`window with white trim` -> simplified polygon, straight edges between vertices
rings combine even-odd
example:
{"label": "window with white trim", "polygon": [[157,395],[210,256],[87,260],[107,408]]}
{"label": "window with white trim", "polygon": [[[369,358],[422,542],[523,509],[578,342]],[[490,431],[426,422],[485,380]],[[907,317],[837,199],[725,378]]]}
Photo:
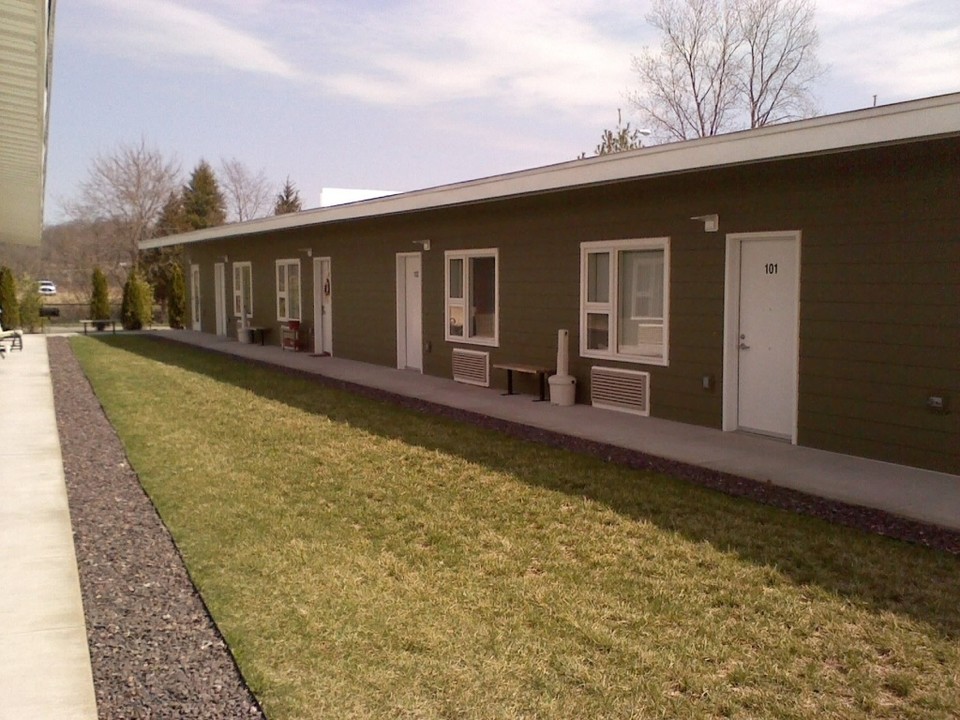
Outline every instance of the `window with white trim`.
{"label": "window with white trim", "polygon": [[233,267],[234,317],[250,319],[253,314],[252,289],[252,266],[250,262],[234,262]]}
{"label": "window with white trim", "polygon": [[277,305],[277,321],[301,320],[300,259],[283,259],[276,261],[276,283]]}
{"label": "window with white trim", "polygon": [[445,338],[448,341],[497,346],[498,339],[498,250],[494,249],[447,251],[445,255],[445,315],[446,319]]}
{"label": "window with white trim", "polygon": [[580,355],[586,357],[615,359],[630,362],[668,365],[670,238],[640,239],[591,242],[581,243],[581,290]]}

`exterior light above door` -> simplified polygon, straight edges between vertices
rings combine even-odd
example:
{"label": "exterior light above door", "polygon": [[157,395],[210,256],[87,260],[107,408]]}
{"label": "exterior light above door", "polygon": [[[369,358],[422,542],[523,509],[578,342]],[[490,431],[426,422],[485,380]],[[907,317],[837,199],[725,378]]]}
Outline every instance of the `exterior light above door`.
{"label": "exterior light above door", "polygon": [[689,219],[695,221],[704,222],[704,232],[718,232],[719,223],[718,214],[707,214],[709,215],[694,216]]}

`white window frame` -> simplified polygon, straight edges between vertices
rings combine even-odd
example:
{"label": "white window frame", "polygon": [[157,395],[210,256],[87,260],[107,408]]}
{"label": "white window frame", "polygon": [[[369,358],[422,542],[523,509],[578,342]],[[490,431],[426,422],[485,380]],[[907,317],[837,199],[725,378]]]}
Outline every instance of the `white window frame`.
{"label": "white window frame", "polygon": [[243,267],[249,269],[249,285],[248,292],[250,300],[249,305],[246,309],[248,319],[253,317],[253,290],[252,286],[253,280],[252,267],[252,263],[248,261],[232,263],[233,304],[233,317],[242,319],[240,310],[242,306],[241,292],[242,284],[237,282],[237,273],[243,271]]}
{"label": "white window frame", "polygon": [[[658,237],[585,242],[581,244],[581,283],[579,349],[581,357],[614,360],[638,364],[669,366],[670,237]],[[661,250],[663,254],[663,337],[662,350],[655,354],[640,354],[636,352],[621,352],[619,346],[619,298],[620,294],[619,281],[620,254],[624,252]],[[595,253],[606,253],[608,257],[608,296],[606,302],[588,302],[588,256]],[[609,342],[606,349],[588,349],[587,318],[591,314],[606,315],[608,319]]]}
{"label": "white window frame", "polygon": [[[275,278],[277,318],[279,322],[300,321],[302,317],[302,285],[303,275],[299,259],[280,259],[275,261],[276,273]],[[291,298],[289,287],[290,270],[291,266],[296,266],[298,279],[296,300],[299,311],[296,316],[290,314]],[[281,312],[282,303],[286,312]]]}
{"label": "white window frame", "polygon": [[[480,249],[458,250],[446,251],[444,255],[444,286],[445,308],[444,322],[445,340],[448,342],[499,347],[499,254],[497,248]],[[471,315],[469,303],[472,293],[469,268],[471,259],[491,257],[494,261],[494,298],[493,337],[470,336],[469,332]],[[451,263],[454,260],[462,260],[461,278],[462,298],[450,298]],[[460,308],[464,311],[463,336],[451,334],[451,308]]]}

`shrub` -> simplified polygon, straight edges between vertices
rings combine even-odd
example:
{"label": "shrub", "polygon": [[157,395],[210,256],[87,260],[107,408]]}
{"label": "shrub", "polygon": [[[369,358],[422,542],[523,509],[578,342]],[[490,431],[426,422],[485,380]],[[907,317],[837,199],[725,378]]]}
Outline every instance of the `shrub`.
{"label": "shrub", "polygon": [[170,289],[167,304],[169,327],[176,329],[183,329],[186,312],[186,296],[185,281],[181,266],[178,263],[173,265],[171,272]]}
{"label": "shrub", "polygon": [[130,313],[130,293],[132,274],[131,274],[123,285],[122,290],[122,297],[120,309],[120,317],[123,327],[127,329],[127,324]]}
{"label": "shrub", "polygon": [[128,330],[138,330],[153,323],[153,289],[136,268],[129,276],[124,286],[123,293],[123,303],[121,309],[121,319],[123,327]]}
{"label": "shrub", "polygon": [[22,285],[24,289],[20,297],[19,305],[20,315],[20,322],[24,330],[32,333],[37,331],[40,327],[40,315],[41,297],[37,282],[32,278],[25,275],[22,279]]}
{"label": "shrub", "polygon": [[92,296],[90,306],[90,315],[92,320],[110,319],[110,307],[108,293],[107,281],[106,277],[99,267],[95,267],[92,276]]}
{"label": "shrub", "polygon": [[16,290],[16,282],[10,267],[2,266],[0,270],[0,314],[0,324],[7,329],[18,328],[21,323],[19,305]]}

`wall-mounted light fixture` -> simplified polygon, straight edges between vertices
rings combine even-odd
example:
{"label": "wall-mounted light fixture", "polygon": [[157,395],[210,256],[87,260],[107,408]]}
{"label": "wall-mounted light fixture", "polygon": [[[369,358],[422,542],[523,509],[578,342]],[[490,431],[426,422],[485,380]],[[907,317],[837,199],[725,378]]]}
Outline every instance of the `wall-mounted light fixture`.
{"label": "wall-mounted light fixture", "polygon": [[307,257],[312,257],[313,252],[312,248],[299,248],[298,251],[301,252],[305,253]]}
{"label": "wall-mounted light fixture", "polygon": [[719,223],[718,214],[710,214],[691,217],[691,220],[703,222],[705,232],[718,232]]}
{"label": "wall-mounted light fixture", "polygon": [[424,251],[429,251],[431,248],[431,242],[428,238],[427,240],[415,240],[411,242],[414,244],[420,245]]}

